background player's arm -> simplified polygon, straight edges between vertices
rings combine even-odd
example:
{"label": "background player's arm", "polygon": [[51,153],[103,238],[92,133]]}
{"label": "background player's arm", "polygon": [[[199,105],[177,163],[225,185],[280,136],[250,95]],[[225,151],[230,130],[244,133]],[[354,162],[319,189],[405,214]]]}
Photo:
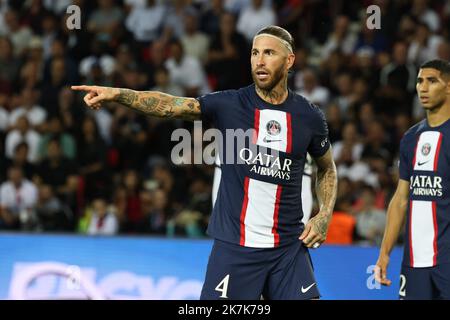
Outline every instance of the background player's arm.
{"label": "background player's arm", "polygon": [[389,257],[391,252],[397,241],[399,234],[404,222],[409,199],[409,182],[405,180],[400,179],[395,193],[388,207],[387,213],[387,217],[384,236],[381,246],[379,257],[375,269],[375,279],[383,285],[390,285],[391,281],[387,277],[387,267],[389,263]]}
{"label": "background player's arm", "polygon": [[320,244],[325,241],[328,228],[332,215],[337,194],[337,170],[332,155],[331,146],[329,149],[322,157],[314,159],[317,165],[316,194],[320,205],[319,213],[310,220],[307,224],[304,231],[300,237],[307,247],[311,247],[316,243]]}
{"label": "background player's arm", "polygon": [[111,101],[119,103],[131,109],[139,111],[144,114],[157,117],[166,118],[177,118],[187,120],[195,120],[200,118],[200,104],[195,98],[179,97],[174,96],[160,92],[154,91],[137,91],[128,89],[96,86],[72,86],[73,90],[83,91],[87,92],[84,98],[86,105],[93,109],[99,109],[104,101]]}

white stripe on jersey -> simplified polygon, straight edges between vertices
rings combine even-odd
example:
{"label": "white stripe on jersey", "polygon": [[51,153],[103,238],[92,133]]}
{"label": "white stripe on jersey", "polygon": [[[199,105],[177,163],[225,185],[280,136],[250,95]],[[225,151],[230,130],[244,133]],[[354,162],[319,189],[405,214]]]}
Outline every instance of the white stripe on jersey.
{"label": "white stripe on jersey", "polygon": [[415,154],[413,166],[414,170],[429,171],[436,171],[435,165],[437,165],[437,157],[439,156],[439,152],[442,135],[440,132],[434,131],[426,131],[421,134],[417,143]]}
{"label": "white stripe on jersey", "polygon": [[431,201],[416,201],[412,200],[410,204],[410,235],[409,239],[410,241],[410,256],[411,267],[430,267],[435,265],[435,250],[436,246],[435,242],[437,237],[437,231],[435,228],[435,204]]}
{"label": "white stripe on jersey", "polygon": [[278,185],[248,178],[249,180],[247,195],[248,195],[248,200],[244,221],[245,228],[244,232],[244,241],[243,245],[247,247],[264,248],[274,247],[277,241],[276,236],[273,231],[275,221],[274,216],[276,208]]}
{"label": "white stripe on jersey", "polygon": [[290,139],[291,131],[289,117],[291,116],[282,111],[265,109],[266,110],[259,110],[259,119],[254,120],[259,122],[254,124],[256,125],[258,135],[256,144],[269,148],[284,152],[290,152],[289,148],[291,143]]}

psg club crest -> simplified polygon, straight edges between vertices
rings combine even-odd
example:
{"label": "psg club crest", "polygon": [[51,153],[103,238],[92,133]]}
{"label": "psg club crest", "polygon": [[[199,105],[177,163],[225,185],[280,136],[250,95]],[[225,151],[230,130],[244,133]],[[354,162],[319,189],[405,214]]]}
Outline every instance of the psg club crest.
{"label": "psg club crest", "polygon": [[423,156],[426,156],[430,154],[431,149],[431,145],[429,143],[425,143],[422,147],[421,152]]}
{"label": "psg club crest", "polygon": [[280,134],[281,130],[281,126],[280,123],[274,120],[270,120],[267,124],[266,127],[267,133],[272,136],[276,136],[276,135]]}

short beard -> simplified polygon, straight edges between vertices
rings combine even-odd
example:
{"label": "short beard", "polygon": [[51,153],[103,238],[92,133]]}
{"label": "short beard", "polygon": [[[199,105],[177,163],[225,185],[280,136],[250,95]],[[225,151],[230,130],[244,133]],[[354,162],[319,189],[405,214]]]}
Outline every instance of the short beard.
{"label": "short beard", "polygon": [[275,70],[273,74],[273,80],[264,85],[260,85],[258,84],[258,80],[256,75],[255,72],[252,72],[252,77],[254,82],[258,89],[262,91],[267,94],[268,94],[283,80],[284,76],[283,72],[284,66],[283,64],[279,69]]}

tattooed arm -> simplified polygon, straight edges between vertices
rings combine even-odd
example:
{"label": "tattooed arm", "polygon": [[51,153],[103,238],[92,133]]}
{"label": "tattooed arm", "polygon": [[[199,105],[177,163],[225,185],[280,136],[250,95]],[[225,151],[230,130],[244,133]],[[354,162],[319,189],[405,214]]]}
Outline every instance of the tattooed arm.
{"label": "tattooed arm", "polygon": [[101,107],[102,102],[109,101],[113,101],[121,104],[131,109],[136,110],[144,114],[157,117],[170,118],[177,118],[187,120],[195,120],[200,118],[200,103],[194,98],[177,97],[160,92],[152,91],[136,91],[128,89],[94,86],[72,86],[73,90],[83,91],[87,92],[84,98],[85,103],[92,109],[96,110]]}
{"label": "tattooed arm", "polygon": [[319,213],[308,222],[302,234],[299,239],[302,240],[307,247],[313,247],[313,245],[317,243],[319,245],[325,241],[328,228],[333,211],[337,193],[337,173],[335,164],[332,157],[331,146],[328,151],[322,157],[314,159],[318,168],[316,182],[316,193],[319,203],[320,208]]}

